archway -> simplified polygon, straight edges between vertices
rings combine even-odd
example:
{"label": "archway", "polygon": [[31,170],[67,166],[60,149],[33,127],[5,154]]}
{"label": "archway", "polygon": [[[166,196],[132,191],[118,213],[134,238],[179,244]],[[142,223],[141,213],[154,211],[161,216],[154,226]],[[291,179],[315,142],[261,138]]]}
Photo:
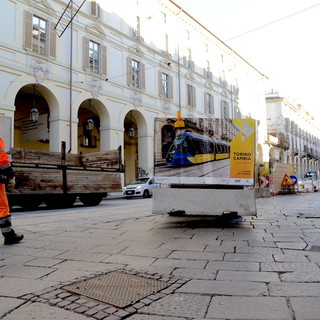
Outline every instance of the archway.
{"label": "archway", "polygon": [[124,165],[125,169],[124,180],[125,185],[126,185],[133,181],[138,175],[138,133],[138,129],[137,122],[134,116],[134,111],[130,110],[127,114],[124,120]]}
{"label": "archway", "polygon": [[[14,141],[13,146],[16,148],[20,148],[36,150],[49,150],[49,141],[50,123],[49,125],[50,110],[48,102],[45,97],[51,94],[48,89],[38,84],[29,84],[22,87],[18,92],[15,99],[15,107],[16,107],[14,119]],[[30,113],[31,109],[37,109],[39,118],[33,121],[30,118]]]}
{"label": "archway", "polygon": [[136,178],[142,176],[147,176],[152,174],[153,166],[153,142],[154,136],[153,129],[149,131],[145,115],[143,114],[143,110],[139,111],[134,109],[128,111],[124,119],[124,163],[125,167],[124,182],[126,185]]}
{"label": "archway", "polygon": [[87,153],[96,152],[101,150],[100,145],[100,119],[96,107],[97,101],[93,99],[88,99],[83,101],[80,106],[78,112],[78,120],[79,118],[78,127],[78,151],[80,152]]}

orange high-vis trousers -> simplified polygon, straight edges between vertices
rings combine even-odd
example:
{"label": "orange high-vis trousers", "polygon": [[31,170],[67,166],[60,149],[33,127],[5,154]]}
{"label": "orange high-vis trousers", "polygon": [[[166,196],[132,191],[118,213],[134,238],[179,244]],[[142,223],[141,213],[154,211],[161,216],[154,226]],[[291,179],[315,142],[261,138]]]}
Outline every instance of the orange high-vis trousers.
{"label": "orange high-vis trousers", "polygon": [[10,212],[8,200],[6,193],[5,185],[2,183],[0,183],[0,219],[3,218],[10,216]]}

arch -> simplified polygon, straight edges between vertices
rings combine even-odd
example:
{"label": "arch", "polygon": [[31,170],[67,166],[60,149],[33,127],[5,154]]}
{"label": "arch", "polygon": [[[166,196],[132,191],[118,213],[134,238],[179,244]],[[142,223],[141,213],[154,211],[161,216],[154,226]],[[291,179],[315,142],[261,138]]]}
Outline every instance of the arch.
{"label": "arch", "polygon": [[[49,150],[52,142],[52,137],[57,134],[51,132],[50,119],[53,113],[59,113],[59,104],[57,98],[49,88],[42,84],[33,83],[29,83],[19,87],[19,89],[15,95],[14,104],[16,108],[14,115],[14,147],[39,150]],[[39,112],[39,120],[36,124],[29,121],[29,116],[30,109],[35,107]]]}
{"label": "arch", "polygon": [[125,184],[128,184],[138,176],[140,171],[151,174],[153,166],[153,131],[149,130],[150,126],[151,126],[150,119],[147,119],[147,115],[144,110],[131,109],[127,107],[122,110],[121,119],[123,116],[124,139],[123,137],[124,153],[125,174],[124,176]]}

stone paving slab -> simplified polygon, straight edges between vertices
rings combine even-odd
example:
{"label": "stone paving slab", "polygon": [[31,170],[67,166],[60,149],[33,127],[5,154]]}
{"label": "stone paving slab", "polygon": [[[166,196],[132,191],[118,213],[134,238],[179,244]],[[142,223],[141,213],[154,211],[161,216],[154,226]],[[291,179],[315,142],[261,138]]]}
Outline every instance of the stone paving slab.
{"label": "stone paving slab", "polygon": [[28,279],[18,278],[18,273],[15,278],[11,277],[6,277],[0,278],[0,296],[13,297],[18,297],[24,294],[26,294],[31,293],[35,291],[44,289],[48,287],[56,284],[56,282],[36,280],[37,279]]}
{"label": "stone paving slab", "polygon": [[180,318],[175,317],[163,316],[153,315],[149,315],[138,314],[131,316],[125,319],[130,320],[188,320],[185,318],[178,317]]}
{"label": "stone paving slab", "polygon": [[0,297],[0,318],[6,314],[17,308],[23,304],[25,303],[25,301],[20,299],[4,297]]}
{"label": "stone paving slab", "polygon": [[252,272],[246,271],[219,271],[216,278],[218,280],[240,281],[245,281],[262,282],[266,283],[273,282],[280,282],[280,279],[278,273],[274,272],[264,272],[250,271]]}
{"label": "stone paving slab", "polygon": [[204,317],[209,303],[211,299],[209,296],[190,294],[175,293],[165,297],[151,304],[140,309],[138,313],[143,313],[167,316],[179,317],[194,318]]}
{"label": "stone paving slab", "polygon": [[[298,283],[283,282],[279,283],[270,283],[269,286],[269,291],[271,296],[277,296],[298,297],[320,297],[320,283]],[[319,318],[320,320],[320,315]]]}
{"label": "stone paving slab", "polygon": [[12,277],[19,276],[19,278],[36,279],[38,279],[52,272],[50,269],[41,267],[36,267],[16,265],[11,265],[7,266],[4,266],[0,268],[0,276]]}
{"label": "stone paving slab", "polygon": [[285,298],[261,297],[213,297],[211,304],[210,304],[206,318],[211,319],[245,320],[291,320],[293,319],[288,308]]}
{"label": "stone paving slab", "polygon": [[55,320],[89,320],[86,316],[79,314],[59,308],[39,303],[28,303],[3,318],[3,320],[28,320],[32,319]]}
{"label": "stone paving slab", "polygon": [[192,293],[206,294],[217,295],[226,295],[249,296],[258,296],[267,295],[267,288],[266,284],[262,283],[254,282],[226,281],[212,280],[191,280],[179,289],[177,292]]}
{"label": "stone paving slab", "polygon": [[300,297],[290,298],[290,302],[295,315],[295,319],[298,320],[315,320],[320,319],[320,309],[319,296],[317,297],[313,297],[309,298],[305,297]]}

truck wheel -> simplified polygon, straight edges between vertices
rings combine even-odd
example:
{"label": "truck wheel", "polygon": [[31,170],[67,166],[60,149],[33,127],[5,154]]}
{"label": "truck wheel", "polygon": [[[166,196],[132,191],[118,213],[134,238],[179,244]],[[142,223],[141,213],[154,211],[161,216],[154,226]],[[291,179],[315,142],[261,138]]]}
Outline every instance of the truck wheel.
{"label": "truck wheel", "polygon": [[80,201],[86,206],[95,206],[99,205],[103,198],[103,195],[95,194],[86,194],[88,195],[83,195],[79,196]]}
{"label": "truck wheel", "polygon": [[144,190],[143,194],[143,198],[147,198],[150,197],[149,191],[148,190]]}

